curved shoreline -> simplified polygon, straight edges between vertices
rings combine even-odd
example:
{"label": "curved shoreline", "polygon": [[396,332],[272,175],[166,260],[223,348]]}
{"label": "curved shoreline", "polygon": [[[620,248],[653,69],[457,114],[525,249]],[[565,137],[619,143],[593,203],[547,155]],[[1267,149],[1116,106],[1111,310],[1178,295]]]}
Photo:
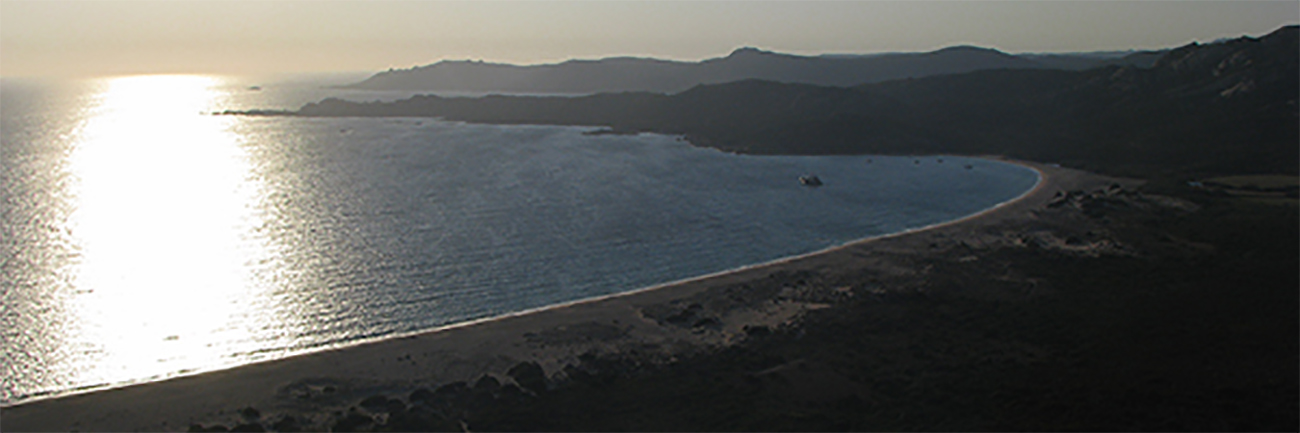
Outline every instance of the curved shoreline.
{"label": "curved shoreline", "polygon": [[1026,168],[1034,172],[1036,177],[1034,184],[1019,194],[973,213],[954,219],[889,233],[852,239],[811,251],[777,258],[766,261],[742,265],[717,271],[639,287],[630,290],[570,300],[557,303],[436,326],[432,328],[337,341],[303,348],[287,348],[284,353],[267,358],[207,368],[185,370],[123,382],[92,384],[69,389],[40,392],[21,396],[18,401],[0,404],[1,409],[129,387],[144,385],[249,366],[323,352],[347,349],[388,340],[406,338],[423,334],[448,331],[493,321],[534,314],[581,304],[592,303],[680,285],[694,283],[724,276],[729,274],[778,265],[819,255],[850,247],[860,243],[906,235],[959,223],[995,211],[1003,206],[1016,202],[1037,190],[1044,183],[1044,174],[1038,168],[1014,161],[1007,161],[997,157],[973,157],[968,158],[979,159]]}
{"label": "curved shoreline", "polygon": [[[972,228],[1011,218],[1046,202],[1053,187],[1074,187],[1083,179],[1091,184],[1110,182],[1095,175],[1038,164],[990,158],[1035,170],[1039,177],[1035,185],[1021,195],[962,218],[895,233],[855,240],[817,251],[652,286],[443,326],[430,330],[390,335],[231,368],[190,374],[153,381],[23,402],[4,408],[4,425],[15,430],[126,429],[178,429],[190,423],[250,405],[263,408],[278,407],[274,398],[292,383],[324,378],[369,383],[371,388],[397,383],[418,384],[470,380],[487,372],[499,375],[519,360],[538,360],[551,371],[577,354],[561,348],[541,349],[528,345],[529,335],[536,331],[602,320],[644,320],[640,308],[690,296],[709,287],[751,280],[788,269],[845,265],[844,253],[887,241],[914,237],[919,234]],[[650,341],[685,337],[648,325],[630,332]],[[438,353],[442,358],[393,367],[384,365],[419,351]],[[702,344],[725,344],[725,335],[719,340]]]}

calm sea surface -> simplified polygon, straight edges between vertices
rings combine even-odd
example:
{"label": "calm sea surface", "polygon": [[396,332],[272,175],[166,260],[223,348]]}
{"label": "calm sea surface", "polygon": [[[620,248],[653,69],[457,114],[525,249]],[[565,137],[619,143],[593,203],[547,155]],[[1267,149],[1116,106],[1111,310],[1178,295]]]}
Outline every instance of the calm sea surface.
{"label": "calm sea surface", "polygon": [[[670,136],[586,136],[576,127],[470,125],[426,119],[312,119],[212,116],[204,113],[229,109],[291,108],[332,95],[356,100],[397,99],[409,94],[334,90],[320,87],[358,77],[240,79],[196,76],[149,76],[57,83],[6,80],[0,83],[1,259],[3,404],[206,371],[649,286],[814,251],[851,241],[956,219],[1016,197],[1037,183],[1037,173],[1014,165],[955,157],[744,157],[693,147]],[[816,173],[826,184],[818,189],[800,186],[797,176]]]}

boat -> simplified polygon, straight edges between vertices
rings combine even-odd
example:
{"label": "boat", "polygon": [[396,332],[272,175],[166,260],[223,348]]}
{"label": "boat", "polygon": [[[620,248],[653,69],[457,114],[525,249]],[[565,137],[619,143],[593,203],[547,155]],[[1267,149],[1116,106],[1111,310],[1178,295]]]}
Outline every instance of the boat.
{"label": "boat", "polygon": [[800,176],[799,181],[802,185],[811,187],[815,187],[822,186],[823,182],[815,175],[807,175],[805,176]]}

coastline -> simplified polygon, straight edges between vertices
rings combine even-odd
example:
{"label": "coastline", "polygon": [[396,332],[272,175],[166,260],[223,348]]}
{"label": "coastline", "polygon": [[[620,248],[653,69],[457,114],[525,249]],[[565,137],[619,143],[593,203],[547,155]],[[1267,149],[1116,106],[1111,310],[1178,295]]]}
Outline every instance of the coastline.
{"label": "coastline", "polygon": [[[660,347],[663,358],[671,359],[676,351],[730,344],[742,339],[747,326],[778,326],[793,321],[801,312],[822,307],[812,303],[776,302],[770,308],[723,317],[715,330],[678,329],[651,318],[646,312],[658,306],[675,305],[710,288],[733,285],[811,269],[840,269],[873,265],[856,259],[863,250],[874,248],[924,250],[934,239],[978,241],[980,229],[1011,220],[1034,217],[1031,211],[1046,204],[1057,191],[1095,188],[1114,183],[1132,183],[1084,172],[1025,162],[1001,160],[1033,169],[1040,175],[1037,184],[1019,197],[957,220],[892,234],[858,240],[814,252],[679,281],[438,328],[232,368],[159,381],[28,402],[3,408],[3,425],[6,430],[29,431],[54,430],[182,430],[191,424],[227,420],[243,407],[255,407],[266,413],[290,413],[308,407],[332,406],[342,408],[369,395],[457,381],[471,381],[485,374],[501,377],[515,364],[528,361],[538,362],[547,373],[556,372],[586,353],[612,353],[635,347]],[[336,389],[323,401],[303,401],[302,395],[319,395],[324,388]]]}

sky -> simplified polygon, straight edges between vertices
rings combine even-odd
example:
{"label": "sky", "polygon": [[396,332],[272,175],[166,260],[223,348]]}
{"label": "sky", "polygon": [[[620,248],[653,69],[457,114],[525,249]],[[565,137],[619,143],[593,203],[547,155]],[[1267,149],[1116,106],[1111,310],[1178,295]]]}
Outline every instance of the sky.
{"label": "sky", "polygon": [[903,52],[927,51],[954,45],[976,45],[1011,52],[1064,52],[1166,48],[1242,35],[1259,36],[1285,25],[1300,22],[1300,1],[1046,1],[588,1],[310,1],[306,0],[34,1],[0,0],[0,76],[93,76],[168,73],[256,74],[337,71],[374,71],[423,65],[454,58],[522,64],[550,63],[570,59],[629,55],[684,60],[720,57],[743,45],[796,54]]}

